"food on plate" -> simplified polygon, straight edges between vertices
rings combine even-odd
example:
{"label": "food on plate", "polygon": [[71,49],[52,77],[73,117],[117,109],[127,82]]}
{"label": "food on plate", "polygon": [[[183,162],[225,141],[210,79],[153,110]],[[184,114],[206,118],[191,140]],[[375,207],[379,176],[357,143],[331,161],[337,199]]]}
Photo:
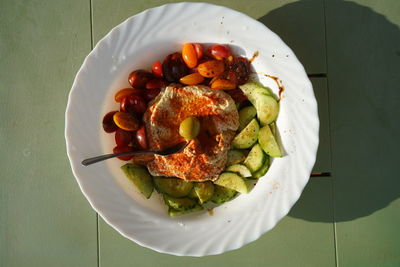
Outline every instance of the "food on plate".
{"label": "food on plate", "polygon": [[144,197],[150,198],[154,190],[160,194],[168,209],[168,215],[173,217],[210,208],[233,199],[239,194],[248,194],[251,190],[249,179],[254,183],[266,174],[270,166],[270,157],[283,157],[277,137],[276,121],[279,111],[279,101],[270,89],[257,82],[250,80],[250,61],[244,57],[237,57],[228,45],[216,44],[209,46],[207,50],[201,43],[184,43],[181,51],[172,53],[150,65],[150,71],[143,69],[133,70],[127,78],[131,87],[118,90],[114,96],[114,100],[119,106],[119,110],[111,111],[104,116],[102,123],[105,132],[114,134],[115,144],[113,153],[140,150],[160,151],[184,141],[188,144],[183,150],[167,156],[157,155],[142,158],[131,155],[118,157],[124,161],[131,161],[120,167],[122,171]]}
{"label": "food on plate", "polygon": [[[232,140],[239,125],[238,120],[238,113],[233,100],[224,91],[215,91],[205,86],[184,86],[170,85],[163,89],[159,95],[153,101],[143,117],[150,150],[162,150],[183,141],[183,137],[179,133],[180,123],[189,117],[197,117],[201,128],[197,138],[189,140],[188,146],[181,152],[166,156],[155,155],[154,160],[146,165],[153,176],[159,176],[178,177],[182,179],[196,181],[215,180],[225,166],[228,151]],[[194,122],[193,127],[198,124]]]}

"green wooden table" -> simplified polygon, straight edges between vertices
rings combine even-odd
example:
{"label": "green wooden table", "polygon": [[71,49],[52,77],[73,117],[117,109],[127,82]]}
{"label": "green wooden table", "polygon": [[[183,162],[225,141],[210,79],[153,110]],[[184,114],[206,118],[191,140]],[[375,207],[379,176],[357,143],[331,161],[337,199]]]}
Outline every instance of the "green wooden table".
{"label": "green wooden table", "polygon": [[289,214],[271,231],[240,249],[219,255],[199,258],[164,255],[142,247],[124,238],[97,216],[81,193],[69,167],[64,140],[64,113],[70,88],[76,72],[95,43],[112,28],[127,18],[145,9],[173,1],[140,1],[74,0],[66,1],[0,0],[0,142],[1,152],[0,171],[0,266],[277,266],[400,266],[400,182],[397,167],[399,161],[400,67],[400,0],[359,0],[355,1],[323,0],[293,0],[211,1],[243,12],[262,22],[282,37],[298,56],[311,78],[319,106],[321,125],[319,150],[314,172],[328,172],[330,176],[312,177],[300,199]]}

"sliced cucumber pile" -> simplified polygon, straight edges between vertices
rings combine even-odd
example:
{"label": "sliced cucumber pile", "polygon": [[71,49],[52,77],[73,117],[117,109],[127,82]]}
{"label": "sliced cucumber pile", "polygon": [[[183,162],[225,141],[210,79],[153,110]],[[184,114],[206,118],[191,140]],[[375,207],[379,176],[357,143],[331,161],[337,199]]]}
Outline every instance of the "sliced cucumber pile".
{"label": "sliced cucumber pile", "polygon": [[261,124],[263,126],[267,125],[275,121],[278,115],[279,111],[279,104],[268,87],[265,87],[258,83],[250,82],[240,86],[239,87],[248,98],[253,105],[256,109],[257,113],[257,117]]}
{"label": "sliced cucumber pile", "polygon": [[211,202],[219,204],[229,201],[236,197],[238,193],[247,194],[255,183],[253,179],[258,179],[265,176],[270,166],[270,157],[282,157],[282,150],[277,139],[277,129],[275,121],[279,112],[279,103],[270,88],[254,82],[250,82],[240,86],[241,89],[253,105],[244,107],[239,110],[239,129],[232,142],[233,149],[229,150],[225,169],[214,182],[209,181],[201,182],[191,182],[171,177],[152,177],[146,168],[130,163],[123,165],[121,169],[137,188],[144,197],[150,198],[155,188],[163,197],[165,203],[168,208],[168,215],[172,217],[203,210]]}

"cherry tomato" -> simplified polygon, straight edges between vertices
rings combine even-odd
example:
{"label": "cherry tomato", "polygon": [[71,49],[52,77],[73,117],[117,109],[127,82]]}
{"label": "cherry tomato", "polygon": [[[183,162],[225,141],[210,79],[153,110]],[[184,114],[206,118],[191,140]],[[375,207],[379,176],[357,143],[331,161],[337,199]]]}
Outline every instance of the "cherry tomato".
{"label": "cherry tomato", "polygon": [[211,83],[211,87],[212,89],[221,90],[231,90],[236,88],[237,86],[237,84],[232,81],[224,79],[216,79]]}
{"label": "cherry tomato", "polygon": [[147,150],[148,148],[146,133],[145,128],[143,125],[139,130],[136,131],[136,140],[139,145],[142,149]]}
{"label": "cherry tomato", "polygon": [[224,45],[220,45],[218,44],[210,47],[208,51],[209,53],[210,54],[217,59],[227,58],[233,55],[229,47]]}
{"label": "cherry tomato", "polygon": [[108,113],[103,117],[102,125],[105,132],[110,133],[111,133],[117,130],[118,126],[115,123],[113,119],[114,114],[118,111],[112,111]]}
{"label": "cherry tomato", "polygon": [[117,146],[127,146],[131,143],[132,139],[132,132],[123,130],[121,129],[117,129],[115,133],[115,141]]}
{"label": "cherry tomato", "polygon": [[[128,146],[116,146],[115,148],[114,146],[113,153],[115,153],[130,152],[134,151],[132,147]],[[133,155],[129,155],[127,156],[123,156],[117,157],[121,160],[128,161],[132,159],[133,157]]]}
{"label": "cherry tomato", "polygon": [[146,83],[146,88],[149,89],[162,88],[167,86],[168,84],[168,82],[166,80],[158,78],[159,79],[153,79]]}
{"label": "cherry tomato", "polygon": [[113,119],[116,125],[120,128],[127,131],[136,131],[138,128],[139,130],[139,122],[137,118],[133,114],[124,112],[117,112],[113,115]]}
{"label": "cherry tomato", "polygon": [[146,102],[141,96],[137,95],[130,95],[122,99],[121,103],[120,108],[122,112],[126,112],[133,113],[142,114],[146,111],[147,107],[147,103]]}
{"label": "cherry tomato", "polygon": [[226,93],[228,93],[236,103],[240,103],[248,99],[247,98],[241,89],[237,88],[238,89],[234,89],[226,91]]}
{"label": "cherry tomato", "polygon": [[143,90],[134,88],[124,88],[126,89],[122,89],[115,94],[115,101],[120,103],[122,100],[124,98],[129,95],[135,94],[140,95],[143,93]]}
{"label": "cherry tomato", "polygon": [[175,82],[179,81],[180,78],[184,76],[188,73],[188,69],[180,53],[176,52],[167,56],[164,60],[162,65],[164,78],[169,82]]}
{"label": "cherry tomato", "polygon": [[197,64],[198,59],[195,47],[190,43],[185,43],[182,48],[182,57],[188,68],[194,68]]}
{"label": "cherry tomato", "polygon": [[210,78],[218,76],[224,72],[224,62],[220,60],[211,60],[207,61],[198,65],[198,72],[204,77]]}
{"label": "cherry tomato", "polygon": [[163,75],[162,69],[162,65],[160,61],[156,61],[152,66],[152,71],[153,75],[159,78],[161,78]]}
{"label": "cherry tomato", "polygon": [[193,43],[193,45],[196,51],[197,59],[201,59],[203,56],[203,48],[201,44],[197,43]]}
{"label": "cherry tomato", "polygon": [[196,85],[202,83],[204,81],[204,77],[198,73],[197,72],[185,76],[180,79],[180,81],[182,84],[191,85]]}
{"label": "cherry tomato", "polygon": [[150,80],[153,79],[153,74],[145,70],[135,70],[129,74],[128,80],[130,84],[132,87],[140,89],[141,88],[145,88],[146,83]]}
{"label": "cherry tomato", "polygon": [[161,89],[159,88],[155,88],[153,89],[149,89],[145,90],[143,96],[145,100],[149,102],[150,101],[152,100],[160,93]]}

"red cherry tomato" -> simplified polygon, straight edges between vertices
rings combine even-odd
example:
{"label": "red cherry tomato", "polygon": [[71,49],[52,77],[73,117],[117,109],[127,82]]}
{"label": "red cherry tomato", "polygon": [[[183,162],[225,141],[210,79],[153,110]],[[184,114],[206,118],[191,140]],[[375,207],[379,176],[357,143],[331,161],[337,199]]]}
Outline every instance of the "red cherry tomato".
{"label": "red cherry tomato", "polygon": [[230,56],[232,56],[232,53],[229,47],[224,45],[218,45],[218,44],[210,47],[208,52],[214,57],[217,59],[227,58]]}
{"label": "red cherry tomato", "polygon": [[162,88],[167,86],[168,84],[168,82],[166,80],[162,79],[153,79],[146,83],[146,87],[147,89]]}
{"label": "red cherry tomato", "polygon": [[136,70],[130,73],[128,77],[128,81],[133,88],[138,88],[136,89],[144,88],[146,84],[149,80],[153,79],[155,77],[148,71],[138,69],[140,70]]}
{"label": "red cherry tomato", "polygon": [[143,96],[145,100],[149,102],[150,101],[152,100],[160,93],[161,89],[159,88],[155,88],[153,89],[149,89],[145,90]]}
{"label": "red cherry tomato", "polygon": [[201,59],[203,56],[203,48],[201,44],[197,43],[193,43],[193,45],[195,49],[197,57],[197,59]]}
{"label": "red cherry tomato", "polygon": [[163,75],[162,69],[162,65],[160,61],[156,61],[152,66],[152,71],[153,75],[159,78],[161,78]]}
{"label": "red cherry tomato", "polygon": [[137,142],[142,149],[147,150],[148,148],[146,133],[145,128],[143,125],[139,130],[136,131],[136,138]]}
{"label": "red cherry tomato", "polygon": [[[116,146],[115,148],[114,146],[113,153],[115,153],[130,152],[134,151],[132,147],[128,146]],[[122,160],[127,161],[131,160],[133,157],[133,155],[128,155],[130,156],[123,156],[117,157]]]}
{"label": "red cherry tomato", "polygon": [[141,96],[137,95],[130,95],[122,99],[120,107],[122,112],[124,112],[142,114],[146,111],[147,107],[147,103],[145,101]]}
{"label": "red cherry tomato", "polygon": [[115,141],[117,146],[127,146],[131,143],[132,139],[132,132],[130,131],[126,131],[121,129],[117,129],[115,133]]}
{"label": "red cherry tomato", "polygon": [[115,123],[113,119],[114,114],[118,111],[112,111],[108,113],[103,117],[102,125],[105,132],[110,133],[115,132],[118,128],[118,127]]}
{"label": "red cherry tomato", "polygon": [[229,94],[236,103],[240,103],[246,100],[247,100],[247,98],[244,94],[242,90],[237,88],[238,89],[235,89],[224,91]]}

